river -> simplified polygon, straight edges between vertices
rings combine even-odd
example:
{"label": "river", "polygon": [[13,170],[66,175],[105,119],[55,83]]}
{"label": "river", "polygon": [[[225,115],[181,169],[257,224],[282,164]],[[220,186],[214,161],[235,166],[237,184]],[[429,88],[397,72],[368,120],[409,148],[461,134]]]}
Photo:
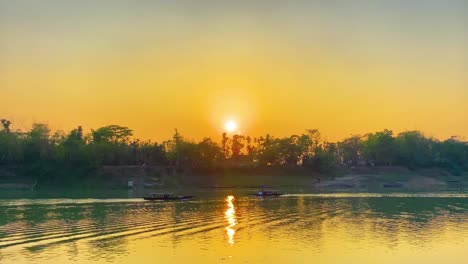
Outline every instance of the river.
{"label": "river", "polygon": [[227,192],[222,194],[196,198],[188,201],[151,202],[133,198],[113,199],[0,199],[0,263],[40,263],[44,264],[73,263],[401,263],[468,263],[468,193],[427,193],[423,194],[401,193],[376,194],[370,193],[292,194],[280,197],[260,198]]}

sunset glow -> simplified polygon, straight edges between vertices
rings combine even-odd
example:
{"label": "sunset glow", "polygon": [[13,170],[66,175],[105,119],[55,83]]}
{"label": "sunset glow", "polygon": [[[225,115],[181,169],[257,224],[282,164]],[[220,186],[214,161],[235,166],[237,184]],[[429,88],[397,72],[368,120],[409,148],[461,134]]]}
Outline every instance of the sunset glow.
{"label": "sunset glow", "polygon": [[11,120],[15,129],[28,129],[34,121],[49,123],[52,129],[70,130],[81,124],[88,133],[93,128],[117,123],[133,128],[136,137],[161,141],[171,137],[174,127],[186,136],[198,140],[206,136],[219,139],[224,129],[219,123],[236,108],[243,134],[257,136],[269,133],[279,136],[301,133],[304,129],[317,128],[331,140],[338,140],[354,133],[364,133],[389,128],[395,131],[420,130],[438,138],[447,138],[453,135],[468,136],[468,108],[467,71],[468,37],[463,1],[426,1],[422,4],[395,4],[391,1],[380,1],[370,4],[365,1],[339,1],[336,5],[327,1],[280,1],[256,3],[223,1],[196,3],[192,1],[146,1],[131,5],[123,1],[84,2],[78,1],[6,1],[0,1],[0,90],[3,100],[0,106],[2,117]]}
{"label": "sunset glow", "polygon": [[226,131],[232,133],[232,132],[236,132],[236,131],[238,128],[238,126],[236,122],[232,120],[230,120],[225,123],[225,127]]}
{"label": "sunset glow", "polygon": [[253,263],[260,264],[395,264],[468,264],[468,155],[468,0],[299,0],[267,1],[227,0],[139,0],[0,0],[0,264],[164,263],[199,264]]}

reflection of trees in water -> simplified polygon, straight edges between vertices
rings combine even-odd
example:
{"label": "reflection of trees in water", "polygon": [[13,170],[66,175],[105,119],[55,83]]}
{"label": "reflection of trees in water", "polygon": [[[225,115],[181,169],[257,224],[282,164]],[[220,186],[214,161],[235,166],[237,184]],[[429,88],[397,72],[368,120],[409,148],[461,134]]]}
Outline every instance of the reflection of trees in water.
{"label": "reflection of trees in water", "polygon": [[[468,212],[468,202],[461,198],[400,198],[396,197],[374,198],[365,197],[351,198],[295,197],[276,197],[262,198],[236,197],[235,208],[235,241],[278,240],[285,240],[285,245],[296,245],[313,250],[320,250],[327,245],[330,239],[346,239],[351,245],[367,241],[376,242],[391,248],[398,246],[403,240],[407,243],[423,243],[442,234],[448,225],[463,224],[460,228],[466,228],[465,220]],[[163,241],[175,249],[179,243],[184,243],[189,238],[203,239],[207,248],[226,236],[228,222],[226,217],[227,203],[224,196],[214,199],[205,199],[175,202],[100,203],[88,204],[26,205],[19,207],[6,207],[5,213],[0,215],[0,233],[5,226],[18,223],[25,225],[18,232],[33,229],[44,230],[44,236],[58,231],[69,235],[80,233],[91,234],[84,242],[81,238],[58,242],[58,245],[67,247],[70,256],[78,254],[78,245],[85,246],[90,259],[102,258],[109,261],[115,261],[115,257],[128,251],[129,236],[134,236],[130,231],[143,232],[136,236],[149,237],[160,236],[160,231],[166,234]],[[43,246],[27,248],[32,255],[54,246],[47,244]],[[149,230],[137,229],[144,226],[150,226]],[[217,232],[208,232],[211,228]],[[16,218],[21,214],[21,219]]]}
{"label": "reflection of trees in water", "polygon": [[[421,241],[426,241],[428,237],[433,237],[439,235],[445,231],[443,227],[454,222],[459,222],[462,215],[466,215],[466,211],[454,210],[447,205],[459,202],[455,199],[433,198],[408,198],[386,197],[384,198],[357,198],[333,199],[329,202],[337,203],[333,207],[339,210],[339,214],[334,213],[335,221],[335,228],[340,228],[358,239],[363,239],[368,236],[377,241],[382,240],[391,247],[398,245],[400,239],[404,238],[405,240],[416,243],[421,243]],[[465,209],[468,204],[465,204]]]}
{"label": "reflection of trees in water", "polygon": [[23,221],[25,208],[24,206],[5,206],[0,208],[1,211],[2,209],[2,213],[0,215],[0,235],[4,227],[15,223],[21,221]]}
{"label": "reflection of trees in water", "polygon": [[[369,211],[367,219],[377,219],[381,221],[373,221],[372,230],[376,233],[380,233],[396,240],[398,236],[403,236],[412,241],[423,241],[425,238],[439,235],[444,232],[444,226],[456,223],[461,223],[466,216],[468,204],[461,199],[455,198],[399,198],[393,197],[391,198],[376,198],[366,199]],[[456,209],[450,205],[457,204],[463,206]]]}
{"label": "reflection of trees in water", "polygon": [[319,247],[322,235],[322,224],[324,220],[320,212],[317,208],[321,208],[325,201],[312,201],[312,199],[301,197],[267,197],[265,198],[256,198],[246,199],[242,202],[238,202],[238,214],[242,216],[242,224],[247,226],[241,230],[247,230],[248,238],[254,240],[258,236],[263,236],[267,239],[271,240],[284,239],[293,239],[295,245],[299,245],[316,248]]}
{"label": "reflection of trees in water", "polygon": [[[18,235],[23,234],[25,244],[29,241],[39,242],[39,244],[32,246],[25,245],[25,250],[31,253],[37,253],[58,245],[69,245],[71,254],[76,251],[76,243],[85,238],[99,237],[101,234],[105,234],[131,229],[131,225],[125,226],[121,221],[128,215],[127,208],[128,204],[117,203],[113,204],[97,203],[93,204],[32,204],[21,206],[10,210],[6,210],[7,214],[1,216],[3,225],[0,226],[0,230],[8,228],[11,224],[19,227],[14,230],[16,232],[5,235]],[[96,248],[99,252],[99,248],[111,248],[117,246],[120,248],[125,247],[125,240],[120,240],[116,238],[108,241],[103,247],[91,245],[90,248]],[[22,216],[18,220],[18,215]]]}
{"label": "reflection of trees in water", "polygon": [[[239,205],[239,214],[243,215],[245,210],[248,217],[243,222],[251,237],[257,233],[265,235],[268,239],[287,238],[295,238],[297,242],[320,247],[322,239],[332,236],[344,236],[357,244],[363,240],[382,241],[391,248],[397,246],[402,238],[411,243],[420,243],[428,238],[440,235],[444,230],[444,226],[462,223],[467,213],[468,203],[460,198],[399,198],[392,197],[378,198],[332,198],[310,197],[281,197],[270,199],[251,199],[246,202],[246,206]],[[259,216],[266,217],[264,221],[258,221]]]}
{"label": "reflection of trees in water", "polygon": [[41,205],[30,205],[24,207],[23,216],[23,221],[24,221],[29,225],[34,225],[45,221],[48,219],[47,214],[49,214],[51,210],[47,210],[47,206]]}

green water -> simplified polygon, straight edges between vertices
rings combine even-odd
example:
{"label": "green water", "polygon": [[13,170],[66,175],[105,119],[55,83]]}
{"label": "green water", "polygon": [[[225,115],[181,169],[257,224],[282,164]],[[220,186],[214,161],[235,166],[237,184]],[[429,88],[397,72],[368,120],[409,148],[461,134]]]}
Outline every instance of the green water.
{"label": "green water", "polygon": [[110,199],[49,198],[21,199],[0,199],[0,263],[216,263],[468,263],[468,194],[463,192],[414,194],[400,193],[374,194],[370,193],[294,194],[272,198],[247,197],[244,192],[225,190],[207,195],[200,194],[196,199],[189,201],[161,202],[148,202],[138,198],[127,198],[133,195],[126,192],[115,192]]}

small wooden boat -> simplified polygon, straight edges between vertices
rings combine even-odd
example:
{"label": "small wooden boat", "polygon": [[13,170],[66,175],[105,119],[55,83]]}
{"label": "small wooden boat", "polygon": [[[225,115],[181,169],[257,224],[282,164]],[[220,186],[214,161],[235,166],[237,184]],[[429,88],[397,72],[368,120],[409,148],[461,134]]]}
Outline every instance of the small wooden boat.
{"label": "small wooden boat", "polygon": [[251,194],[248,195],[253,196],[264,197],[269,196],[280,196],[285,194],[283,193],[282,193],[275,191],[258,191],[258,192]]}
{"label": "small wooden boat", "polygon": [[383,187],[388,188],[399,188],[403,187],[403,184],[401,183],[385,183],[384,182]]}
{"label": "small wooden boat", "polygon": [[461,183],[461,181],[459,180],[447,180],[447,183]]}
{"label": "small wooden boat", "polygon": [[158,194],[154,193],[149,196],[143,197],[144,200],[154,201],[158,201],[160,200],[164,201],[181,200],[187,200],[192,198],[195,196],[175,196],[172,194],[168,193]]}

